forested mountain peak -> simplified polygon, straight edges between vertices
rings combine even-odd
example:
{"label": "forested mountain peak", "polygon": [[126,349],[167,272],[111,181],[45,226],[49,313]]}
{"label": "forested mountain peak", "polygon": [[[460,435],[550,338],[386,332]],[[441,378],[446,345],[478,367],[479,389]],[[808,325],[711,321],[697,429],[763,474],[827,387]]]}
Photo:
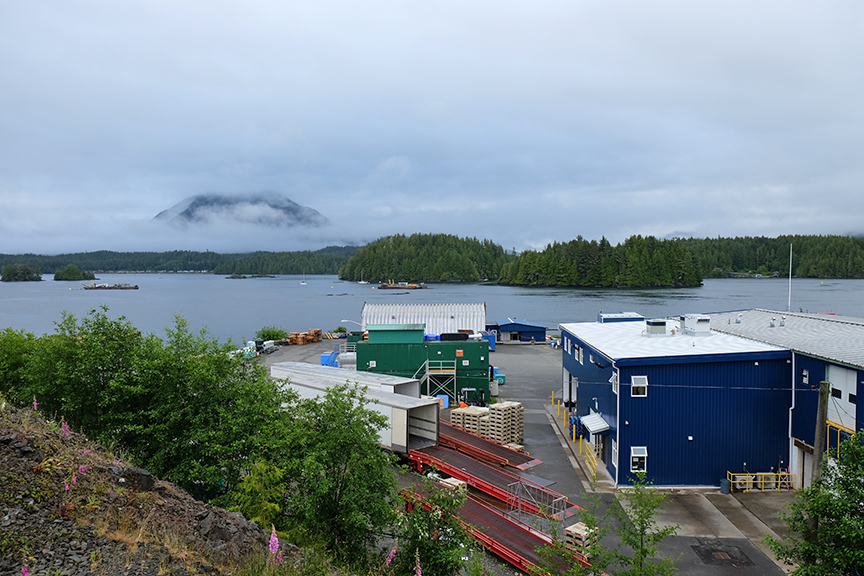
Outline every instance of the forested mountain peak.
{"label": "forested mountain peak", "polygon": [[238,195],[210,194],[199,194],[186,198],[172,207],[157,214],[152,220],[166,222],[176,225],[230,223],[244,223],[277,227],[311,226],[315,227],[328,224],[329,220],[314,209],[301,205],[282,195],[271,192],[263,192]]}

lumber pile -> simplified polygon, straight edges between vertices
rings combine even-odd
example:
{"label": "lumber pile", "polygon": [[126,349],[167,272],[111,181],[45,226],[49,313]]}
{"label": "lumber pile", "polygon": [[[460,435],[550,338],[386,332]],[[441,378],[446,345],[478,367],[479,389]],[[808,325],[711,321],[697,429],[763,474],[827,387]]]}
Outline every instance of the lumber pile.
{"label": "lumber pile", "polygon": [[297,332],[290,332],[288,340],[289,345],[301,345],[318,342],[322,340],[322,329],[311,329],[306,332],[299,333]]}

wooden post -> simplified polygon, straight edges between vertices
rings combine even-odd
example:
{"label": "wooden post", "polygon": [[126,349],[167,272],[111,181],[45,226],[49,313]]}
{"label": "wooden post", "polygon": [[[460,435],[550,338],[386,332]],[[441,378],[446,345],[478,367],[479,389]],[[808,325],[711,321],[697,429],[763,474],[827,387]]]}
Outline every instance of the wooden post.
{"label": "wooden post", "polygon": [[[820,386],[817,411],[817,417],[814,442],[814,449],[811,478],[811,486],[814,486],[822,478],[822,471],[827,435],[827,419],[828,397],[830,389],[830,383],[826,381],[821,381]],[[805,538],[816,538],[818,530],[819,517],[816,515],[812,515],[808,518],[807,525],[807,533],[803,534]]]}

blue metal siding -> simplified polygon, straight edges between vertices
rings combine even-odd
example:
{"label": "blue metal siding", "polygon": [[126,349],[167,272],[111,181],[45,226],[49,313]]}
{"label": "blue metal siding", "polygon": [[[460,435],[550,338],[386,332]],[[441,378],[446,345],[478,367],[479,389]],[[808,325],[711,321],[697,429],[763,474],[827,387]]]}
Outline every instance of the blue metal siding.
{"label": "blue metal siding", "polygon": [[[618,429],[617,396],[613,393],[610,379],[614,372],[612,362],[598,351],[575,338],[568,332],[564,331],[562,337],[570,342],[562,348],[563,367],[578,381],[574,394],[577,402],[576,413],[581,416],[591,413],[592,409],[600,414],[610,426],[609,437],[616,438]],[[607,445],[603,459],[610,474],[615,478],[615,469],[611,461],[611,440]],[[576,346],[583,348],[583,364],[578,363],[578,353],[573,351]],[[597,364],[590,362],[592,355]],[[619,463],[623,461],[619,456]],[[572,352],[567,352],[568,347]]]}
{"label": "blue metal siding", "polygon": [[[621,369],[621,385],[619,461],[621,465],[619,484],[631,483],[629,460],[631,446],[647,446],[647,466],[648,478],[657,485],[717,485],[728,471],[742,471],[745,462],[750,472],[767,472],[781,460],[788,463],[788,410],[791,404],[790,364],[785,359],[752,361],[714,362],[700,364],[654,365]],[[630,378],[633,374],[648,376],[648,396],[634,399],[630,394]]]}
{"label": "blue metal siding", "polygon": [[[793,411],[792,436],[812,446],[815,439],[815,428],[818,406],[818,398],[820,381],[824,380],[826,376],[826,365],[823,360],[795,354],[795,407]],[[804,384],[803,379],[804,370],[808,371],[808,384]]]}

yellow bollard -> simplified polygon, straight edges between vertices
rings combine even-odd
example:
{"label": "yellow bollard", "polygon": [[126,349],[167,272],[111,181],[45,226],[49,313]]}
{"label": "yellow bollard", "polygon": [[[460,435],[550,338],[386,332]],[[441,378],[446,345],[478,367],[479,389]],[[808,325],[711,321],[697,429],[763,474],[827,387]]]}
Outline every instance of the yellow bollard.
{"label": "yellow bollard", "polygon": [[552,402],[554,406],[555,403],[555,394],[553,389],[552,394]]}
{"label": "yellow bollard", "polygon": [[579,442],[579,446],[580,456],[583,452],[583,437],[584,436],[580,435]]}
{"label": "yellow bollard", "polygon": [[572,435],[573,441],[575,444],[576,438],[576,429],[575,424],[572,428]]}
{"label": "yellow bollard", "polygon": [[558,412],[558,416],[560,417],[561,409],[561,404],[560,399],[559,399],[557,407]]}

